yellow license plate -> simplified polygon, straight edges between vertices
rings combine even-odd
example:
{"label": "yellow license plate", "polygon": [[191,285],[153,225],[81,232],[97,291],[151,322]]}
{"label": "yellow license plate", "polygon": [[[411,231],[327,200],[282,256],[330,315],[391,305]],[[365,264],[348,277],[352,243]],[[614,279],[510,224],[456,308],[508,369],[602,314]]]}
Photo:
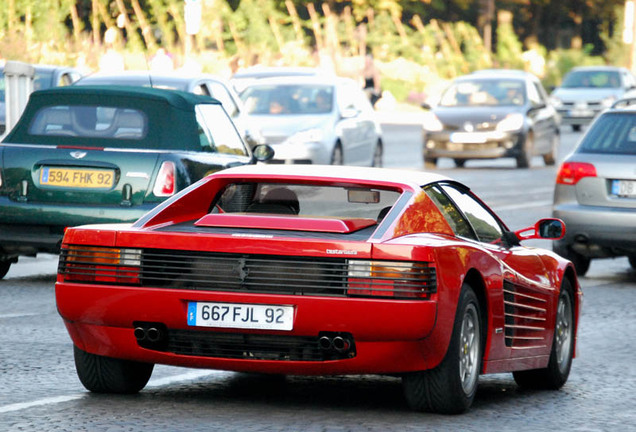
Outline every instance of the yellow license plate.
{"label": "yellow license plate", "polygon": [[40,177],[40,184],[47,186],[72,187],[83,188],[109,188],[113,186],[114,182],[114,170],[86,169],[57,168],[51,167],[42,167]]}

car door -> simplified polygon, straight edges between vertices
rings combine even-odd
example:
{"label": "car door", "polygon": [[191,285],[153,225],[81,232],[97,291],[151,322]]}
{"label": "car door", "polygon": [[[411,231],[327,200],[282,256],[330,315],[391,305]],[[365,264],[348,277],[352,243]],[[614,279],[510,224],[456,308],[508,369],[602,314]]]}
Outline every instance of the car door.
{"label": "car door", "polygon": [[337,85],[337,103],[340,113],[337,128],[343,144],[344,160],[346,164],[361,165],[371,165],[375,142],[375,125],[364,105],[364,102],[369,102],[364,99],[364,94],[354,87],[353,83],[345,83]]}
{"label": "car door", "polygon": [[530,104],[530,108],[528,115],[532,120],[533,125],[534,143],[534,150],[535,154],[544,154],[550,151],[550,147],[553,141],[553,136],[556,132],[557,128],[555,118],[555,111],[549,102],[545,91],[539,82],[532,80],[528,83],[528,96]]}
{"label": "car door", "polygon": [[509,348],[509,356],[513,358],[535,355],[541,355],[550,351],[553,324],[548,317],[554,290],[549,283],[546,270],[539,256],[533,250],[516,244],[510,245],[505,238],[505,226],[485,205],[468,190],[449,184],[443,184],[442,189],[447,194],[469,223],[480,245],[498,259],[502,264],[502,272],[503,278],[502,291],[499,297],[504,315],[503,323],[495,323],[495,334],[503,334],[505,347]]}

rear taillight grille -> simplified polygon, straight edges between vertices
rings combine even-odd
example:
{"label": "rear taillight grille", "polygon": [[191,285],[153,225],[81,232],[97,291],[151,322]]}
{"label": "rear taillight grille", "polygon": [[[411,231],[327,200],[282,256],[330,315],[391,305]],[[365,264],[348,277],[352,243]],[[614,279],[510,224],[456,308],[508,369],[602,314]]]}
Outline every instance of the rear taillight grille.
{"label": "rear taillight grille", "polygon": [[291,258],[269,255],[231,254],[154,250],[95,248],[70,246],[63,249],[60,258],[59,272],[67,282],[116,282],[120,284],[174,289],[216,291],[233,291],[295,295],[312,295],[427,299],[436,291],[436,270],[430,263],[423,262],[355,260],[340,258],[298,257]]}

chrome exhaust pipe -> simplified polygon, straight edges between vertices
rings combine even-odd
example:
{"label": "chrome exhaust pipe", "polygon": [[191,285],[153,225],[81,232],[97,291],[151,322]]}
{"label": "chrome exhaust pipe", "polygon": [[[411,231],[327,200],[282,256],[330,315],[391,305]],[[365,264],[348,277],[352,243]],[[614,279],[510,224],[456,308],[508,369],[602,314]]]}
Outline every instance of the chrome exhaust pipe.
{"label": "chrome exhaust pipe", "polygon": [[340,336],[337,336],[333,338],[333,346],[336,351],[340,352],[344,352],[348,351],[351,345],[349,340]]}
{"label": "chrome exhaust pipe", "polygon": [[332,339],[326,336],[323,336],[318,339],[319,347],[323,350],[328,350],[332,348],[333,344]]}
{"label": "chrome exhaust pipe", "polygon": [[136,327],[134,330],[134,335],[137,340],[140,341],[144,340],[146,337],[147,336],[146,331],[143,327]]}
{"label": "chrome exhaust pipe", "polygon": [[153,327],[152,327],[148,329],[146,333],[148,341],[151,342],[155,342],[159,341],[162,337],[162,333],[160,329]]}

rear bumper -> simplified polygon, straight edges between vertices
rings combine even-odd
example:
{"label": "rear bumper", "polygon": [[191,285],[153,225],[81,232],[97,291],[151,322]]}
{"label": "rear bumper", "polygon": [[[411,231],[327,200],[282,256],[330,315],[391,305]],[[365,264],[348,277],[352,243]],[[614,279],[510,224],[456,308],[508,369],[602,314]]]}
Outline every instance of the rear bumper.
{"label": "rear bumper", "polygon": [[135,221],[158,204],[156,203],[133,207],[113,207],[82,205],[84,206],[55,204],[24,203],[12,201],[3,195],[0,199],[0,249],[8,254],[29,255],[40,252],[57,253],[66,227],[93,224],[129,222]]}
{"label": "rear bumper", "polygon": [[[434,301],[404,301],[231,293],[100,286],[57,282],[56,287],[57,304],[73,342],[83,350],[100,355],[146,362],[179,366],[241,371],[306,375],[378,373],[396,373],[428,369],[437,366],[447,350],[434,335],[438,304]],[[320,361],[281,360],[282,357],[252,358],[250,352],[239,358],[226,358],[200,355],[198,350],[195,354],[176,353],[165,350],[143,348],[137,341],[134,330],[138,321],[160,323],[169,331],[196,333],[196,337],[221,333],[248,338],[252,335],[266,335],[283,344],[293,337],[317,337],[324,332],[351,335],[356,350],[350,357]],[[212,301],[234,303],[292,305],[295,311],[293,330],[288,331],[222,329],[187,326],[188,301]]]}
{"label": "rear bumper", "polygon": [[554,243],[556,248],[570,248],[578,253],[591,258],[595,258],[636,254],[636,214],[633,209],[625,208],[613,208],[594,206],[584,206],[574,203],[556,205],[553,210],[553,216],[562,219],[566,224],[566,237]]}

